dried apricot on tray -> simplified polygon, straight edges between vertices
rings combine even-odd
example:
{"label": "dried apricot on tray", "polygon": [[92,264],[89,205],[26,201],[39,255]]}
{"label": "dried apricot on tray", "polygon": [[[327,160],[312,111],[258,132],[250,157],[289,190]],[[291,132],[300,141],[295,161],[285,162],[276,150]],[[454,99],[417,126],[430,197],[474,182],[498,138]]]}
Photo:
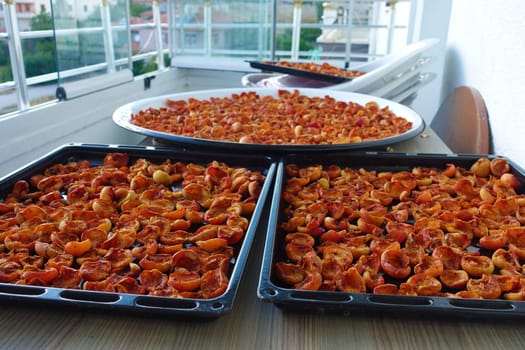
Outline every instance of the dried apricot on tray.
{"label": "dried apricot on tray", "polygon": [[525,196],[520,191],[523,182],[513,173],[507,161],[500,157],[488,158],[482,157],[463,167],[450,163],[442,167],[414,166],[407,170],[378,170],[366,168],[314,164],[302,166],[292,163],[285,165],[277,234],[284,236],[273,266],[273,282],[285,288],[340,292],[493,299],[525,300],[525,219]]}
{"label": "dried apricot on tray", "polygon": [[180,298],[214,298],[223,294],[227,289],[235,258],[239,252],[266,177],[262,171],[240,166],[234,167],[217,160],[203,163],[169,160],[156,162],[140,157],[134,160],[126,152],[110,152],[101,157],[100,164],[92,164],[88,159],[47,165],[44,170],[25,179],[18,179],[0,202],[0,283],[125,293]]}

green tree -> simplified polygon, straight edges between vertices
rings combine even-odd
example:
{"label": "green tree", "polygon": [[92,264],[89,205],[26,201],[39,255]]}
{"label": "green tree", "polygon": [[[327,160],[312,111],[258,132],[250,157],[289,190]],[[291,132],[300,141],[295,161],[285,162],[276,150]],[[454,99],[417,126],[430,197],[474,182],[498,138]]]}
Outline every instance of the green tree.
{"label": "green tree", "polygon": [[[316,48],[316,38],[321,35],[321,30],[316,28],[302,28],[301,33],[299,47],[299,51],[307,51]],[[290,50],[292,45],[292,29],[286,29],[283,33],[276,35],[276,50]]]}
{"label": "green tree", "polygon": [[[41,38],[39,39],[27,39],[22,42],[22,46],[26,76],[29,77],[40,75],[56,71],[56,57],[55,53],[54,42],[52,38]],[[8,81],[13,80],[9,56],[9,50],[7,44],[0,46],[0,81]],[[42,10],[40,13],[32,17],[30,23],[31,30],[49,30],[53,28],[51,16]]]}
{"label": "green tree", "polygon": [[[41,38],[37,39],[32,39],[24,40],[22,44],[24,55],[24,65],[26,72],[26,76],[29,77],[50,73],[56,71],[56,56],[54,42],[54,38]],[[49,13],[42,11],[37,15],[32,17],[30,22],[31,30],[48,30],[53,29],[52,19]]]}
{"label": "green tree", "polygon": [[12,81],[13,79],[10,62],[10,59],[8,46],[6,42],[0,44],[0,82]]}
{"label": "green tree", "polygon": [[[154,71],[158,69],[158,66],[155,59],[152,58],[152,59],[148,61],[144,60],[140,60],[136,61],[133,62],[133,68],[132,66],[133,75],[136,76],[148,73],[149,72]],[[164,66],[167,67],[170,65],[170,59],[168,54],[164,54],[163,61],[164,59]]]}
{"label": "green tree", "polygon": [[41,10],[41,12],[37,15],[32,17],[30,22],[31,30],[46,30],[53,29],[52,19],[49,13],[47,13]]}
{"label": "green tree", "polygon": [[133,3],[133,1],[130,5],[130,13],[131,17],[140,17],[144,12],[151,11],[151,6],[139,3]]}
{"label": "green tree", "polygon": [[[97,60],[105,61],[104,48],[100,46],[100,40],[93,36],[84,35],[79,37],[79,44],[80,48],[79,57],[88,57],[92,60],[89,64],[98,63]],[[157,65],[154,59],[134,61],[132,64],[132,70],[134,75],[140,75],[157,69]],[[148,18],[143,14],[152,10],[152,5],[130,2],[130,16],[135,17]],[[112,22],[124,19],[127,21],[125,7],[123,6],[110,6],[110,15]],[[86,27],[100,25],[100,11],[96,10],[83,21],[78,24],[79,27]],[[127,33],[117,33],[114,38],[114,43],[116,47],[127,47],[128,43]],[[115,54],[116,58],[121,58],[127,55],[127,50],[116,50]],[[87,61],[83,63],[88,65]]]}

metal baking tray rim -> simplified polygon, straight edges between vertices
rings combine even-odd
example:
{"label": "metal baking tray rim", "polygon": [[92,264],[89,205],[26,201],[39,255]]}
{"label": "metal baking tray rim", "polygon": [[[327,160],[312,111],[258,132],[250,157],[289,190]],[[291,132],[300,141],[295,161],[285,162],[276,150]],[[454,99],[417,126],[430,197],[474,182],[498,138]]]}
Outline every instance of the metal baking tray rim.
{"label": "metal baking tray rim", "polygon": [[140,312],[149,312],[163,314],[182,314],[207,318],[215,318],[231,310],[234,302],[230,290],[218,297],[210,299],[176,298],[118,293],[73,289],[66,289],[51,287],[17,285],[6,283],[0,283],[0,299],[21,302],[31,301],[38,302],[46,302],[50,304],[58,304],[65,306],[90,307],[100,309],[112,309],[121,311]]}
{"label": "metal baking tray rim", "polygon": [[247,61],[252,68],[260,69],[264,71],[269,71],[281,73],[315,80],[333,83],[341,83],[350,81],[356,78],[350,78],[333,75],[319,73],[310,71],[276,65],[273,61],[264,62],[258,61]]}

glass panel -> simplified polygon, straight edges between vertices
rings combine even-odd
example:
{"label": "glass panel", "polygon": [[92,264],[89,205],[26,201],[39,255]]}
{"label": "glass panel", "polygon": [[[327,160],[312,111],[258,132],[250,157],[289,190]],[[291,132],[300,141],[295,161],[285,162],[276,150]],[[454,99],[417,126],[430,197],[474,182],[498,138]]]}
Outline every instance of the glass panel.
{"label": "glass panel", "polygon": [[204,28],[204,0],[182,0],[180,1],[176,1],[176,17],[175,21],[176,25],[175,38],[177,54],[204,54],[205,33]]}
{"label": "glass panel", "polygon": [[13,80],[11,68],[11,63],[9,53],[8,43],[4,40],[0,40],[0,83],[8,82]]}
{"label": "glass panel", "polygon": [[22,48],[24,59],[24,65],[27,79],[36,76],[56,72],[56,60],[54,42],[52,34],[53,26],[51,12],[43,6],[38,13],[33,16],[27,13],[24,15],[29,16],[26,21],[20,21],[21,14],[18,11],[26,8],[23,6],[17,6],[17,14],[19,18],[19,28],[22,32],[39,31],[48,31],[44,37],[32,38],[22,38]]}
{"label": "glass panel", "polygon": [[110,15],[112,26],[112,32],[113,48],[114,52],[116,69],[118,70],[130,67],[131,51],[129,45],[129,34],[127,0],[117,0],[110,3]]}
{"label": "glass panel", "polygon": [[[276,38],[277,49],[284,56],[291,55],[292,58],[307,59],[319,59],[328,60],[332,59],[359,60],[365,60],[369,50],[370,40],[370,10],[374,1],[333,1],[329,2],[317,0],[313,1],[303,1],[300,7],[296,1],[279,2],[277,16],[278,29]],[[294,34],[298,30],[300,37],[297,49],[296,57],[294,57]],[[288,49],[291,53],[285,53]],[[351,44],[348,48],[347,43]]]}
{"label": "glass panel", "polygon": [[395,5],[395,19],[394,23],[395,27],[395,33],[393,39],[392,51],[397,51],[407,45],[409,32],[408,31],[410,16],[410,2],[401,2]]}
{"label": "glass panel", "polygon": [[271,15],[269,4],[267,1],[251,1],[213,0],[211,10],[211,24],[213,28],[211,32],[210,44],[213,55],[222,56],[239,56],[243,57],[252,56],[260,57],[264,55],[268,56],[268,50],[270,42],[270,30],[269,26]]}
{"label": "glass panel", "polygon": [[[0,40],[0,84],[5,85],[5,83],[12,82],[13,80],[9,50],[5,29],[6,28],[4,18],[2,15],[0,18],[0,35],[4,36]],[[17,105],[15,91],[14,87],[4,86],[0,91],[0,115],[15,111],[18,109]],[[3,10],[3,4],[0,4],[0,10]]]}
{"label": "glass panel", "polygon": [[[52,0],[55,31],[57,58],[57,68],[60,82],[63,82],[80,79],[80,76],[69,77],[66,71],[91,65],[105,62],[105,58],[104,41],[100,6],[96,3],[87,4],[89,3],[82,4],[76,1],[71,2],[67,2],[63,0]],[[97,72],[92,72],[83,73],[84,77],[92,76],[105,73],[107,69],[105,67]],[[81,27],[84,31],[80,32]]]}
{"label": "glass panel", "polygon": [[[56,42],[57,68],[59,85],[74,82],[82,79],[99,77],[130,67],[129,54],[126,0],[118,0],[111,3],[104,1],[96,2],[52,0],[53,16],[55,27],[54,33]],[[99,85],[95,84],[88,89],[100,89],[112,83],[106,82]]]}
{"label": "glass panel", "polygon": [[[276,19],[277,23],[276,40],[277,57],[288,58],[306,58],[314,56],[314,59],[321,52],[322,48],[317,41],[322,32],[319,24],[323,14],[323,3],[315,1],[282,1],[277,3],[277,15]],[[297,49],[297,57],[293,57],[295,52]]]}
{"label": "glass panel", "polygon": [[176,15],[175,46],[177,55],[200,55],[230,57],[261,57],[270,55],[271,31],[271,7],[272,1],[266,0],[241,1],[237,0],[208,0],[186,1],[176,1]]}
{"label": "glass panel", "polygon": [[[26,78],[30,78],[48,74],[55,73],[57,68],[56,61],[56,54],[54,40],[52,33],[53,26],[51,10],[49,3],[42,3],[37,7],[37,3],[27,3],[19,2],[16,7],[19,28],[21,32],[43,31],[44,34],[40,37],[25,38],[21,35],[21,40]],[[53,78],[51,82],[28,86],[29,103],[31,107],[49,101],[55,100],[56,82]]]}
{"label": "glass panel", "polygon": [[[158,65],[157,60],[158,52],[155,23],[155,11],[159,10],[160,21],[167,23],[167,6],[166,2],[159,2],[158,9],[153,6],[153,1],[132,0],[130,4],[130,9],[132,25],[131,30],[132,56],[139,56],[133,60],[133,75],[139,75],[144,74],[158,69]],[[162,46],[167,48],[167,28],[165,33],[161,31]],[[166,65],[166,58],[163,63]]]}
{"label": "glass panel", "polygon": [[[164,50],[168,50],[169,46],[169,36],[170,30],[168,26],[169,24],[168,16],[169,4],[167,0],[159,1],[159,7],[161,26],[161,34],[162,46]],[[170,63],[170,54],[166,51],[163,56],[164,62],[164,67],[169,67]]]}
{"label": "glass panel", "polygon": [[393,4],[382,2],[375,2],[371,8],[370,15],[370,23],[372,26],[370,30],[371,45],[370,50],[370,55],[383,56],[392,53],[406,46],[408,37],[408,26],[410,10],[410,2],[401,2]]}
{"label": "glass panel", "polygon": [[[133,50],[133,54],[141,54],[154,51],[156,50],[154,34],[154,30],[149,26],[143,26],[138,29],[132,29]],[[151,25],[154,23],[153,19],[152,2],[145,2],[138,0],[131,0],[131,16],[139,18],[138,22],[142,25],[147,24]]]}
{"label": "glass panel", "polygon": [[[357,1],[335,1],[323,3],[323,15],[321,16],[322,34],[316,41],[321,45],[322,53],[327,59],[331,56],[343,58],[348,62],[371,60],[391,53],[402,47],[406,46],[407,42],[409,17],[411,1],[398,1],[394,2],[366,0]],[[349,37],[351,44],[350,50],[345,47]],[[351,28],[348,27],[351,20]]]}

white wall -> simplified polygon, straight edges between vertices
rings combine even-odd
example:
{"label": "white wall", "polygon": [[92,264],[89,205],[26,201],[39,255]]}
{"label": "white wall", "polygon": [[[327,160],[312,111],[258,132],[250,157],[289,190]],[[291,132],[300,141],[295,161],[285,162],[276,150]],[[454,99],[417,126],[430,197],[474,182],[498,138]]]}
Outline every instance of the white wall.
{"label": "white wall", "polygon": [[484,98],[487,106],[494,144],[494,153],[508,157],[522,166],[525,166],[524,138],[525,123],[525,1],[521,0],[496,1],[492,0],[455,0],[452,7],[447,46],[447,50],[443,89],[448,92],[458,85],[469,85],[478,89]]}
{"label": "white wall", "polygon": [[429,84],[420,90],[416,99],[410,106],[428,123],[432,120],[440,105],[443,98],[441,91],[445,61],[445,57],[447,37],[452,0],[415,0],[416,6],[416,13],[413,14],[414,18],[414,26],[413,37],[410,38],[411,42],[416,42],[420,40],[431,38],[437,38],[441,42],[428,53],[431,58],[431,64],[424,71],[436,74],[436,78]]}

